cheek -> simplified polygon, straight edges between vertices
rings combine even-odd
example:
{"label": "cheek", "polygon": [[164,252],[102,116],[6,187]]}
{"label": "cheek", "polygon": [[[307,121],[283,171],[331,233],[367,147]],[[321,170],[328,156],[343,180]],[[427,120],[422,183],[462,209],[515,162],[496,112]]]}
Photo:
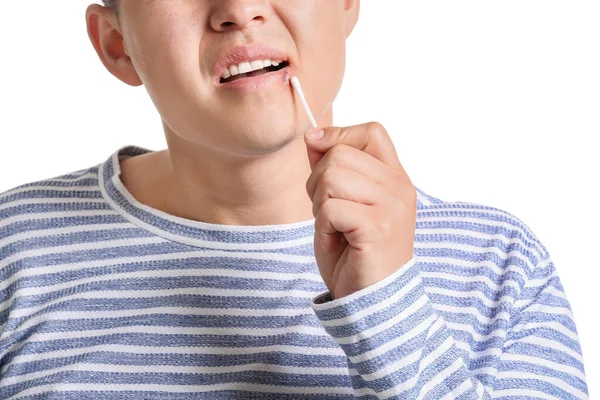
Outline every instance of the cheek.
{"label": "cheek", "polygon": [[[136,67],[145,86],[154,103],[161,108],[168,107],[178,98],[191,95],[190,87],[190,80],[197,79],[199,72],[199,53],[196,40],[185,32],[172,29],[158,29],[154,30],[150,29],[142,33],[140,37],[145,38],[138,44],[139,48],[136,63]],[[155,32],[163,32],[159,35]]]}
{"label": "cheek", "polygon": [[341,87],[345,70],[345,60],[346,56],[345,47],[345,39],[344,35],[334,31],[322,32],[320,36],[314,42],[312,54],[308,59],[303,61],[304,65],[310,72],[312,89],[315,102],[323,109],[333,102]]}

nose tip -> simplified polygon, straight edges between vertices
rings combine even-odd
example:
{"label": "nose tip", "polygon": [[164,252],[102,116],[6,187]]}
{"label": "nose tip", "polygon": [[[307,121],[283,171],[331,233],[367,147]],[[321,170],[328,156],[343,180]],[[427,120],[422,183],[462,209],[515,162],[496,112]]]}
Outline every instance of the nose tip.
{"label": "nose tip", "polygon": [[257,16],[247,23],[244,23],[229,21],[222,22],[220,25],[221,30],[225,30],[229,28],[242,27],[242,28],[247,26],[251,24],[253,20],[254,21],[262,21],[263,19],[262,17],[258,16]]}
{"label": "nose tip", "polygon": [[262,6],[255,4],[247,4],[247,2],[236,0],[238,2],[228,3],[232,5],[220,7],[211,17],[211,26],[216,31],[226,31],[230,30],[243,29],[253,25],[258,25],[265,22],[265,13]]}

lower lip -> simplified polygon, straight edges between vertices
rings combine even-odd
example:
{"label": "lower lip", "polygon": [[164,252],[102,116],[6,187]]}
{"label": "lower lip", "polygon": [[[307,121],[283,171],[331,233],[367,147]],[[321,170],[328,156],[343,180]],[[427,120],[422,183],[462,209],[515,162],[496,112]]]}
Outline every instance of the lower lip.
{"label": "lower lip", "polygon": [[251,92],[265,88],[270,85],[278,83],[284,85],[288,85],[289,65],[283,69],[252,77],[248,77],[225,83],[219,83],[216,85],[220,88],[242,92]]}

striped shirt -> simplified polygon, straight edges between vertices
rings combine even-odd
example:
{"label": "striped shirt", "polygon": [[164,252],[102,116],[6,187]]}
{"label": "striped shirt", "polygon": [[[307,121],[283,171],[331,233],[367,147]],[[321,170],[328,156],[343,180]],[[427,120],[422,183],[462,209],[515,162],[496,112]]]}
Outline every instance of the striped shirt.
{"label": "striped shirt", "polygon": [[292,224],[248,226],[216,225],[173,216],[136,201],[120,180],[120,160],[152,151],[138,146],[123,146],[98,165],[61,176],[24,184],[0,194],[0,399],[353,399],[461,399],[504,398],[583,399],[588,397],[582,355],[571,309],[548,251],[526,224],[504,210],[471,203],[442,201],[417,188],[418,204],[413,258],[394,274],[349,296],[331,301],[313,256],[314,219]]}

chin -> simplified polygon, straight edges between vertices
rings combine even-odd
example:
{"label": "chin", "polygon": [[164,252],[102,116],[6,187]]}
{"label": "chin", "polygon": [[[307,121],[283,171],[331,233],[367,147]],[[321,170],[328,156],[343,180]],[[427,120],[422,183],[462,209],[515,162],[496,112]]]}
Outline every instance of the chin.
{"label": "chin", "polygon": [[279,124],[264,124],[257,129],[256,125],[250,128],[247,126],[242,127],[238,130],[234,129],[229,131],[231,132],[229,144],[230,151],[235,154],[248,157],[259,157],[279,151],[297,141],[301,135],[297,128],[293,126],[283,126]]}

